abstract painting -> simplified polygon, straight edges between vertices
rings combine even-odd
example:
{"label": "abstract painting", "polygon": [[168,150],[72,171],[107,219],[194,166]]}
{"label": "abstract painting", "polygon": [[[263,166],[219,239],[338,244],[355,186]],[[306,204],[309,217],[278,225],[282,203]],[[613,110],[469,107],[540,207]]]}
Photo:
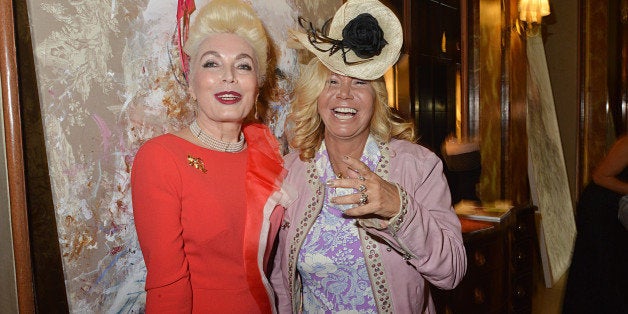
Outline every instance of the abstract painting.
{"label": "abstract painting", "polygon": [[[28,0],[28,6],[47,156],[68,301],[71,313],[143,313],[145,299],[144,284],[146,271],[134,228],[131,202],[130,177],[134,156],[140,145],[150,138],[182,128],[194,117],[194,108],[188,101],[185,83],[182,79],[177,38],[177,0]],[[277,52],[276,72],[279,77],[278,97],[270,104],[269,125],[279,139],[283,137],[286,114],[289,107],[291,88],[298,71],[299,54],[286,46],[288,30],[297,27],[296,19],[300,15],[307,17],[332,17],[341,0],[248,0],[264,21]],[[211,0],[196,1],[197,9]]]}

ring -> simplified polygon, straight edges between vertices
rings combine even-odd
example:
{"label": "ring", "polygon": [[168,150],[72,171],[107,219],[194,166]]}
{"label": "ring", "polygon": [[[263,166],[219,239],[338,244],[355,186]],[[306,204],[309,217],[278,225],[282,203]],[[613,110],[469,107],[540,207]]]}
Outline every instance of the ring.
{"label": "ring", "polygon": [[358,178],[360,181],[365,181],[365,177],[361,175],[359,175]]}
{"label": "ring", "polygon": [[361,184],[359,185],[357,190],[360,192],[365,192],[367,189],[365,185],[363,184]]}
{"label": "ring", "polygon": [[364,205],[368,203],[368,195],[362,192],[358,203],[361,205]]}

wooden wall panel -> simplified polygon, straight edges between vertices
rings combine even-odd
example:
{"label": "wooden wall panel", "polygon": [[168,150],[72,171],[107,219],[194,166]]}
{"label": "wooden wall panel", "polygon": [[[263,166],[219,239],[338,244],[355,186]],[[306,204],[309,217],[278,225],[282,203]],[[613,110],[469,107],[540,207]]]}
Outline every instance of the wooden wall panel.
{"label": "wooden wall panel", "polygon": [[13,5],[11,0],[0,0],[0,51],[0,79],[2,86],[2,102],[4,119],[7,167],[9,190],[9,201],[11,213],[11,219],[18,298],[18,311],[23,314],[34,313],[34,300],[28,228],[28,219],[26,203],[24,169],[18,88],[18,76],[15,45],[13,13]]}
{"label": "wooden wall panel", "polygon": [[528,158],[527,149],[528,145],[526,127],[526,120],[527,110],[526,103],[527,69],[528,65],[526,59],[526,39],[514,30],[514,24],[518,15],[518,7],[514,1],[509,4],[505,11],[507,15],[506,21],[508,30],[505,35],[509,44],[506,57],[507,89],[508,117],[508,127],[505,131],[505,147],[504,188],[505,198],[511,200],[516,204],[527,204],[530,199],[527,163]]}
{"label": "wooden wall panel", "polygon": [[580,34],[581,47],[580,62],[581,68],[580,72],[581,86],[579,153],[578,167],[580,171],[577,175],[577,186],[579,191],[588,183],[591,177],[591,172],[604,156],[606,149],[606,135],[608,130],[607,111],[607,104],[609,100],[607,84],[608,84],[608,1],[581,0],[581,29]]}
{"label": "wooden wall panel", "polygon": [[[23,137],[24,165],[31,251],[33,284],[33,288],[36,300],[37,309],[54,309],[59,313],[68,313],[68,308],[66,290],[57,230],[48,163],[39,97],[37,80],[33,54],[27,6],[26,1],[16,1],[14,10],[16,34],[19,39],[16,44],[19,79],[19,95],[22,118],[21,122],[24,130]],[[57,293],[48,293],[52,290]]]}
{"label": "wooden wall panel", "polygon": [[[477,51],[470,50],[470,60],[477,66],[469,71],[469,93],[470,116],[473,117],[474,105],[479,107],[479,132],[482,160],[482,173],[478,190],[481,201],[489,202],[500,199],[510,200],[515,204],[528,204],[530,199],[527,169],[526,96],[527,65],[525,46],[525,35],[522,36],[515,31],[514,22],[518,16],[517,1],[479,0],[479,10],[472,12],[480,17],[473,20],[470,32],[475,34],[472,39],[477,42]],[[473,81],[480,82],[476,91]],[[474,102],[474,95],[478,95],[479,101]],[[474,9],[472,2],[470,9]]]}
{"label": "wooden wall panel", "polygon": [[479,113],[480,123],[479,128],[482,172],[478,189],[479,198],[483,201],[494,201],[503,197],[502,190],[502,97],[502,31],[503,23],[501,1],[497,0],[480,0],[479,11],[479,47],[480,51],[479,58]]}

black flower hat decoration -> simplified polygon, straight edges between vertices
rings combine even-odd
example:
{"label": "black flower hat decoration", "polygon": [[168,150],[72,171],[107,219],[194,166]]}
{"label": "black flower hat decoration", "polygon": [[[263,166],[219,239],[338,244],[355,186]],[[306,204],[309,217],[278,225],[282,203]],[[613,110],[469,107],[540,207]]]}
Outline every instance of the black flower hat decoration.
{"label": "black flower hat decoration", "polygon": [[349,0],[339,8],[333,19],[326,21],[319,31],[312,23],[300,17],[298,21],[303,31],[292,32],[293,37],[304,47],[316,55],[331,71],[345,75],[362,79],[371,80],[381,77],[398,60],[403,40],[403,35],[401,25],[395,14],[388,8],[377,0]]}

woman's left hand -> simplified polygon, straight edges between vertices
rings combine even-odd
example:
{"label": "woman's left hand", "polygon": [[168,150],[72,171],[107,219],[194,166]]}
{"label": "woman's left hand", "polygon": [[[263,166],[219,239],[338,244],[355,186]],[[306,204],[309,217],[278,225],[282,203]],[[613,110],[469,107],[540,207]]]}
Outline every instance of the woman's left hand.
{"label": "woman's left hand", "polygon": [[349,195],[335,197],[330,200],[337,204],[356,204],[359,205],[344,212],[349,216],[357,216],[376,215],[386,219],[394,217],[399,211],[400,203],[400,199],[397,186],[383,179],[368,168],[368,166],[359,160],[348,156],[344,156],[343,160],[354,172],[349,174],[349,178],[337,179],[331,180],[327,183],[329,187],[353,188],[357,192]]}

